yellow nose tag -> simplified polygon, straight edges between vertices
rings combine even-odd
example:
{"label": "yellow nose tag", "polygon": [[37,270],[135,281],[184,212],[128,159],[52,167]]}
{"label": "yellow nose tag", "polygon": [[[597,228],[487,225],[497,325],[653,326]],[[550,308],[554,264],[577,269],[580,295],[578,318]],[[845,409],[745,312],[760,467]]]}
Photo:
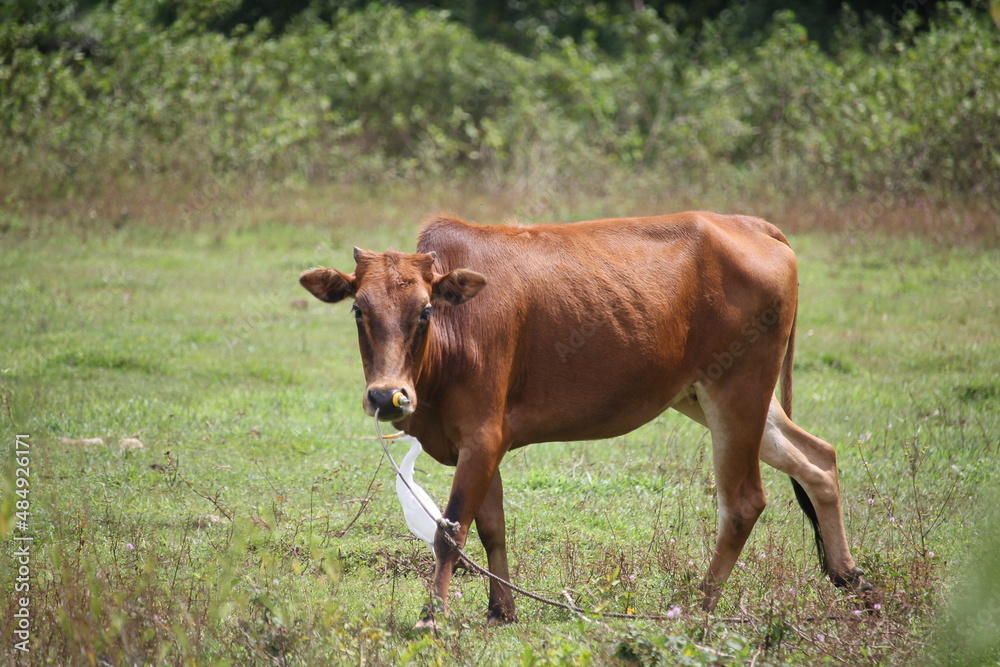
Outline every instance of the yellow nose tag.
{"label": "yellow nose tag", "polygon": [[395,407],[400,408],[403,406],[404,402],[408,403],[404,393],[400,391],[398,391],[393,394],[392,403]]}

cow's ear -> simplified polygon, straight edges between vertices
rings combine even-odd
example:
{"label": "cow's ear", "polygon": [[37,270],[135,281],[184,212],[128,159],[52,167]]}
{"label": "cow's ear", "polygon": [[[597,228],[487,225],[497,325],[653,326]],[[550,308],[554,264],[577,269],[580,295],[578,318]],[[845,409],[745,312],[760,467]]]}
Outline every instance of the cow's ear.
{"label": "cow's ear", "polygon": [[354,297],[356,290],[356,280],[354,274],[347,275],[330,268],[315,268],[303,272],[300,277],[300,284],[308,291],[321,300],[330,303],[336,303],[347,297]]}
{"label": "cow's ear", "polygon": [[474,297],[487,283],[486,277],[479,273],[468,269],[455,269],[443,275],[435,275],[432,287],[433,299],[446,301],[454,306],[465,302]]}

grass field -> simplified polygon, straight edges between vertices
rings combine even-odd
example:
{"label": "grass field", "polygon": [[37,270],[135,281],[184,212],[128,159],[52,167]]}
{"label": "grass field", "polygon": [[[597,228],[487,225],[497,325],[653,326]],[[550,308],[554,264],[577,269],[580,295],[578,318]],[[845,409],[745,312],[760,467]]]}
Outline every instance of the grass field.
{"label": "grass field", "polygon": [[[994,491],[1000,478],[1000,252],[971,238],[964,244],[863,229],[791,233],[802,267],[796,367],[796,421],[838,447],[846,524],[856,559],[885,592],[879,614],[867,615],[820,576],[806,523],[783,476],[765,469],[769,503],[713,617],[697,612],[695,587],[706,566],[714,534],[715,511],[707,435],[678,415],[667,414],[626,437],[601,442],[536,445],[514,453],[503,464],[514,581],[557,598],[566,590],[586,608],[673,616],[669,621],[584,620],[520,597],[518,625],[485,628],[486,583],[469,573],[457,576],[451,617],[436,635],[414,632],[433,564],[425,546],[409,535],[398,507],[391,472],[359,403],[363,381],[350,307],[319,304],[296,284],[300,270],[319,264],[351,268],[351,247],[412,249],[419,220],[442,209],[485,222],[519,211],[569,219],[633,212],[620,205],[589,201],[540,206],[481,195],[456,202],[443,190],[422,197],[309,189],[247,202],[208,194],[177,216],[177,225],[143,223],[157,215],[75,207],[38,214],[5,214],[0,250],[0,418],[5,486],[2,501],[3,590],[0,659],[4,664],[787,664],[983,664],[1000,660],[1000,585]],[[417,480],[443,505],[452,472],[423,456]],[[30,536],[30,592],[17,594],[19,542],[11,536]],[[30,458],[28,515],[17,517],[17,458]],[[30,652],[16,650],[20,598],[29,596]],[[143,448],[122,449],[125,438],[139,439]]]}

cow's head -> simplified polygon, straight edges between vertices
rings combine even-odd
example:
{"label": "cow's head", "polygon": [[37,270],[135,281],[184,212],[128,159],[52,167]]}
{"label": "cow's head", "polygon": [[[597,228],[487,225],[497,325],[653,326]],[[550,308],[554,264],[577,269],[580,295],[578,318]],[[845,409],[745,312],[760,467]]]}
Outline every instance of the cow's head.
{"label": "cow's head", "polygon": [[306,271],[300,277],[301,286],[323,301],[333,304],[351,296],[355,301],[352,311],[357,323],[360,349],[367,386],[363,396],[364,410],[372,416],[377,408],[381,420],[397,421],[411,414],[418,405],[414,387],[430,338],[434,308],[459,305],[475,296],[486,283],[485,276],[467,269],[456,269],[444,274],[434,272],[435,254],[408,254],[392,251],[380,254],[354,248],[356,271],[349,275],[330,268],[317,268]]}

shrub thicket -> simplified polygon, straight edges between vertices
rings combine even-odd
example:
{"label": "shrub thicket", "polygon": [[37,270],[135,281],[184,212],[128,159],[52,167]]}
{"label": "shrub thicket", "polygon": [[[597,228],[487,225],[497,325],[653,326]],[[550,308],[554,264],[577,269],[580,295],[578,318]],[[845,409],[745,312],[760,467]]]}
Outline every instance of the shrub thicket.
{"label": "shrub thicket", "polygon": [[266,19],[224,34],[204,27],[233,2],[221,0],[166,4],[142,0],[123,0],[90,8],[3,14],[0,32],[0,182],[27,191],[85,185],[130,172],[198,179],[210,172],[253,172],[335,179],[391,175],[482,176],[500,180],[563,178],[633,169],[662,174],[666,182],[692,181],[740,172],[757,174],[782,190],[885,191],[1000,197],[1000,38],[987,16],[954,4],[923,31],[915,31],[916,15],[907,15],[895,24],[842,20],[833,51],[820,49],[789,12],[778,12],[764,35],[737,40],[725,14],[684,35],[651,11],[587,17],[617,44],[614,54],[600,46],[593,32],[571,40],[534,30],[534,48],[517,52],[479,37],[447,13],[371,5],[324,16],[306,9],[275,33]]}

